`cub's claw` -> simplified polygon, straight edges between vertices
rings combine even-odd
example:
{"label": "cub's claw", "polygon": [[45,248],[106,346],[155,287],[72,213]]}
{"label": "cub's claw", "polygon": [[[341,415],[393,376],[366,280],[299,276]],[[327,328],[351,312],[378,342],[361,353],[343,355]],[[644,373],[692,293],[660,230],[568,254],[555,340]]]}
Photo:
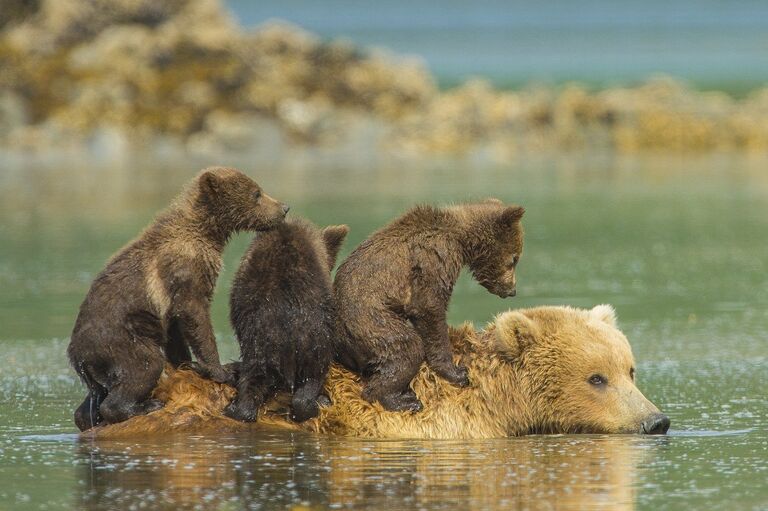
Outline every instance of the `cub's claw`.
{"label": "cub's claw", "polygon": [[414,392],[409,389],[403,393],[391,396],[382,397],[379,401],[386,410],[393,411],[402,411],[415,413],[423,410],[423,405]]}
{"label": "cub's claw", "polygon": [[316,401],[319,407],[327,407],[332,405],[332,401],[331,401],[330,397],[325,394],[321,394],[317,397]]}
{"label": "cub's claw", "polygon": [[452,365],[448,371],[438,374],[451,384],[460,387],[468,387],[470,384],[470,380],[468,374],[468,369],[462,365]]}
{"label": "cub's claw", "polygon": [[225,366],[217,365],[208,365],[197,362],[187,362],[184,366],[193,370],[203,377],[218,383],[229,384],[227,385],[235,386],[237,382],[237,374],[239,371],[239,365],[229,364]]}
{"label": "cub's claw", "polygon": [[150,399],[141,404],[139,408],[138,412],[142,414],[148,414],[161,409],[166,405],[163,401],[156,399]]}
{"label": "cub's claw", "polygon": [[458,386],[463,388],[467,387],[471,384],[468,373],[468,369],[462,365],[457,365],[456,369],[458,377],[455,383]]}

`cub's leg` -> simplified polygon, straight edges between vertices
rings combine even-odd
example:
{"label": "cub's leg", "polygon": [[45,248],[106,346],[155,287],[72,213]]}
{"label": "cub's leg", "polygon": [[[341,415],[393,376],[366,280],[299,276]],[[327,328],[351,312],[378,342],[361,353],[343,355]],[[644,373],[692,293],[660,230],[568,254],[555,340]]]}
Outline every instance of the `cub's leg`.
{"label": "cub's leg", "polygon": [[426,359],[428,366],[437,374],[450,383],[464,388],[470,384],[467,368],[462,365],[454,365],[452,357],[452,349],[449,338],[445,310],[432,310],[412,315],[411,320],[415,328],[423,340]]}
{"label": "cub's leg", "polygon": [[102,390],[90,390],[82,404],[78,407],[74,413],[74,422],[80,431],[85,431],[101,424],[104,420],[100,413],[99,408],[101,403],[106,396],[106,391]]}
{"label": "cub's leg", "polygon": [[209,310],[209,302],[202,297],[195,295],[196,288],[192,287],[180,292],[173,307],[172,312],[176,318],[174,328],[191,349],[197,360],[191,367],[199,372],[202,376],[219,383],[235,385],[235,378],[231,371],[221,365],[215,337],[211,323]]}
{"label": "cub's leg", "polygon": [[371,369],[371,375],[362,393],[363,398],[372,402],[379,401],[385,409],[393,411],[420,411],[424,407],[410,387],[411,382],[418,372],[424,359],[424,353],[421,339],[414,329],[402,318],[389,311],[385,320],[376,325],[376,330],[369,333],[367,341],[372,343],[375,347],[376,359],[367,364]]}
{"label": "cub's leg", "polygon": [[[305,349],[309,347],[300,347],[296,355],[297,378],[294,384],[294,393],[292,399],[292,409],[291,418],[296,422],[302,422],[308,419],[315,417],[319,414],[319,404],[325,404],[330,402],[328,396],[322,394],[324,384],[331,361],[331,353],[330,338],[326,343],[320,342],[315,345],[318,349]],[[321,334],[316,337],[325,337]]]}
{"label": "cub's leg", "polygon": [[[123,360],[113,368],[113,374],[117,375],[118,381],[110,387],[107,395],[99,407],[100,414],[106,422],[112,423],[122,422],[133,416],[146,414],[159,409],[163,407],[163,402],[156,399],[151,399],[151,394],[164,369],[164,358],[161,352],[145,348],[140,348],[138,353],[134,353],[128,360]],[[140,339],[136,343],[141,343]]]}
{"label": "cub's leg", "polygon": [[224,410],[225,415],[236,420],[247,422],[253,422],[257,420],[259,410],[264,403],[269,392],[270,383],[266,373],[264,361],[260,360],[256,362],[243,362],[239,364],[239,374],[236,386],[237,390],[237,394],[233,400]]}
{"label": "cub's leg", "polygon": [[[84,400],[74,412],[74,422],[80,431],[84,431],[103,423],[103,418],[100,414],[99,409],[101,403],[107,395],[107,391],[103,386],[96,382],[91,373],[92,368],[83,363],[77,365],[73,364],[81,380],[85,384],[88,389],[88,393]],[[70,359],[75,354],[70,352]]]}
{"label": "cub's leg", "polygon": [[172,321],[168,330],[168,336],[167,343],[165,347],[165,355],[168,362],[174,367],[178,367],[184,364],[189,364],[192,360],[190,349],[186,342],[184,341],[178,321]]}
{"label": "cub's leg", "polygon": [[323,381],[313,378],[308,380],[298,387],[295,391],[292,398],[292,402],[291,419],[296,422],[302,422],[311,418],[316,417],[319,413],[319,408],[318,401],[323,385]]}

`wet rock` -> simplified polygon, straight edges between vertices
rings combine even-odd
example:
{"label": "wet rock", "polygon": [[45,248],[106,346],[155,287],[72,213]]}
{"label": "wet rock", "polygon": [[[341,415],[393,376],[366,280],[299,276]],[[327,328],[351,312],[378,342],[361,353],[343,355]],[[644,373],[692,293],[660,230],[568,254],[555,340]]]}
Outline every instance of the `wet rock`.
{"label": "wet rock", "polygon": [[125,24],[138,24],[155,27],[183,14],[186,9],[193,8],[196,13],[202,10],[197,6],[208,4],[214,8],[208,9],[208,13],[221,13],[217,3],[204,0],[167,0],[160,2],[152,0],[38,0],[40,5],[31,18],[11,30],[8,37],[14,45],[29,53],[50,53],[62,48],[82,43],[89,40],[109,26]]}
{"label": "wet rock", "polygon": [[258,153],[260,149],[274,150],[283,144],[283,136],[279,127],[275,121],[256,114],[233,113],[225,111],[215,111],[207,116],[203,129],[191,135],[187,141],[187,147],[189,152],[200,155],[223,155],[234,152],[247,153]]}
{"label": "wet rock", "polygon": [[36,13],[40,8],[40,0],[4,0],[0,9],[0,30],[12,25],[20,23]]}

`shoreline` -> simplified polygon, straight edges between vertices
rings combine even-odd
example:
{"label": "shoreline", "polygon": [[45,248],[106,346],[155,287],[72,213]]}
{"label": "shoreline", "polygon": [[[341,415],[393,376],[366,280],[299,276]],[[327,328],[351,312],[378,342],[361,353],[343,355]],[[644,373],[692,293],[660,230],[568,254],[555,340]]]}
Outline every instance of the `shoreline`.
{"label": "shoreline", "polygon": [[0,151],[20,157],[43,153],[77,153],[96,158],[116,158],[142,150],[150,154],[209,157],[253,155],[255,151],[286,152],[311,148],[342,155],[358,152],[410,160],[437,157],[453,159],[482,158],[494,162],[511,162],[525,153],[580,150],[626,154],[658,151],[679,154],[731,152],[766,154],[768,150],[768,86],[738,97],[722,91],[698,90],[670,77],[656,77],[635,86],[602,88],[575,83],[502,89],[483,79],[469,79],[445,90],[420,60],[362,48],[347,41],[328,41],[288,23],[272,22],[249,31],[236,23],[218,0],[183,0],[158,6],[149,1],[115,0],[108,9],[99,3],[84,5],[74,0],[41,0],[38,11],[18,13],[0,25],[0,66],[6,71],[0,78]]}

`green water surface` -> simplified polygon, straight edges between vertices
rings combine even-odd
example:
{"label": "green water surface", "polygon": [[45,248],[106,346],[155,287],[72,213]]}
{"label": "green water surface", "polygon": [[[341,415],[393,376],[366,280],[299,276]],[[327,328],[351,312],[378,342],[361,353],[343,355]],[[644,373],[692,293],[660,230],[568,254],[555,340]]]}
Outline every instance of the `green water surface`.
{"label": "green water surface", "polygon": [[[65,347],[78,307],[91,281],[111,254],[138,233],[206,161],[85,165],[64,157],[61,161],[0,163],[0,509],[282,509],[287,508],[504,509],[768,509],[768,163],[764,159],[718,155],[703,157],[586,157],[579,155],[526,156],[503,168],[474,162],[325,161],[322,154],[309,152],[259,165],[249,161],[231,161],[257,179],[268,193],[292,205],[291,214],[305,215],[320,225],[346,223],[352,228],[342,257],[373,230],[417,202],[446,203],[493,196],[525,205],[526,246],[518,272],[518,297],[506,301],[491,295],[465,275],[457,284],[448,319],[455,324],[469,319],[480,326],[505,309],[555,303],[587,307],[612,303],[637,357],[639,387],[673,420],[668,437],[613,436],[548,436],[480,441],[359,441],[290,433],[264,433],[230,437],[180,437],[132,442],[93,443],[77,441],[70,415],[85,393],[65,360]],[[225,360],[238,355],[227,319],[227,291],[238,260],[250,238],[241,234],[229,245],[214,304],[213,322]]]}

